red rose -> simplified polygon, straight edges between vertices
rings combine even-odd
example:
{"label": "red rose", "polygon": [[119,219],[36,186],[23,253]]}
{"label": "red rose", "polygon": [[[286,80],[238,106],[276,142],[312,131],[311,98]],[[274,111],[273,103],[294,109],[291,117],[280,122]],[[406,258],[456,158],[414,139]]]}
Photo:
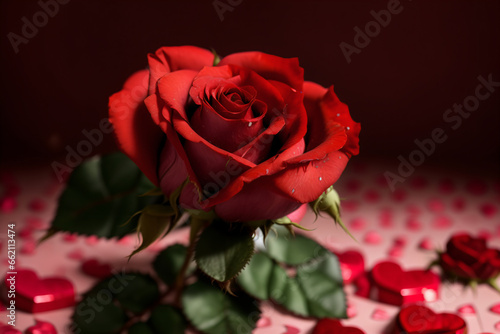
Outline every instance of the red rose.
{"label": "red rose", "polygon": [[466,234],[459,234],[452,237],[448,242],[446,248],[446,252],[440,254],[439,261],[445,273],[457,276],[464,279],[484,281],[497,277],[500,273],[500,250],[488,248],[484,238],[475,238]]}
{"label": "red rose", "polygon": [[332,88],[327,89],[314,83],[303,81],[303,70],[296,59],[286,59],[258,52],[246,52],[229,55],[213,66],[214,56],[210,51],[190,46],[161,48],[155,53],[148,56],[149,70],[140,71],[129,78],[121,91],[110,97],[110,120],[114,126],[120,147],[167,196],[189,179],[181,193],[179,201],[182,207],[207,210],[214,209],[219,217],[229,221],[243,221],[280,218],[297,209],[301,204],[313,201],[338,179],[350,157],[357,154],[360,125],[351,119],[347,106],[339,101]]}

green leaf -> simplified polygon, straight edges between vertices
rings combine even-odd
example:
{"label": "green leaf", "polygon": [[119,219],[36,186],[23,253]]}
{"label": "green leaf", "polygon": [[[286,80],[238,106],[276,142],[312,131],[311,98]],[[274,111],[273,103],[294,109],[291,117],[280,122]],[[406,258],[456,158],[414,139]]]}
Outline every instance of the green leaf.
{"label": "green leaf", "polygon": [[[178,274],[183,264],[183,262],[187,254],[187,249],[184,245],[176,244],[165,249],[158,254],[153,263],[153,267],[160,278],[169,286],[173,286],[176,280]],[[194,270],[195,268],[193,264],[188,270],[187,275],[190,275]]]}
{"label": "green leaf", "polygon": [[237,297],[232,296],[224,293],[219,289],[203,281],[198,281],[184,290],[182,297],[182,303],[184,312],[191,323],[200,331],[207,334],[250,334],[255,327],[257,321],[260,317],[260,312],[259,305],[257,301],[243,294]]}
{"label": "green leaf", "polygon": [[[248,265],[237,278],[237,284],[250,295],[262,300],[271,300],[297,315],[321,318],[327,317],[334,318],[346,318],[346,300],[343,288],[343,281],[339,263],[335,255],[329,252],[320,245],[309,239],[314,244],[303,242],[290,246],[295,246],[298,253],[317,249],[309,258],[293,266],[296,272],[295,276],[288,275],[284,267],[284,261],[277,262],[272,259],[270,254],[264,253],[256,253]],[[274,260],[278,258],[291,262],[285,252],[274,253]]]}
{"label": "green leaf", "polygon": [[66,188],[60,197],[57,212],[49,231],[63,231],[86,235],[94,235],[107,238],[121,237],[132,232],[136,228],[135,224],[123,225],[132,215],[146,206],[159,201],[161,197],[140,197],[138,196],[155,187],[130,159],[121,153],[115,153],[106,156],[93,158],[86,161],[74,170],[69,179]]}
{"label": "green leaf", "polygon": [[72,317],[73,322],[71,326],[71,332],[83,334],[103,334],[116,333],[124,325],[127,320],[127,317],[125,311],[112,303],[101,303],[105,300],[103,295],[100,296],[96,293],[95,293],[86,297],[76,306],[75,311]]}
{"label": "green leaf", "polygon": [[152,312],[149,320],[148,321],[149,326],[153,329],[154,333],[185,334],[186,325],[185,321],[181,313],[171,306],[169,305],[158,305]]}
{"label": "green leaf", "polygon": [[159,296],[159,291],[157,283],[151,276],[142,274],[133,274],[129,283],[118,293],[115,296],[117,300],[123,308],[132,312],[137,313],[141,312],[147,308],[151,304],[156,301]]}
{"label": "green leaf", "polygon": [[148,247],[154,242],[163,236],[167,228],[171,223],[172,217],[175,213],[172,207],[159,204],[154,204],[148,206],[143,209],[139,217],[137,229],[138,234],[141,236],[141,245],[129,255],[129,259],[134,255]]}
{"label": "green leaf", "polygon": [[156,334],[148,324],[144,322],[138,322],[134,324],[128,329],[128,334]]}
{"label": "green leaf", "polygon": [[213,223],[202,232],[196,246],[195,255],[195,259],[199,268],[210,277],[220,282],[228,281],[237,276],[249,261],[253,254],[254,250],[254,245],[251,233],[246,230],[236,229],[229,231],[229,225],[225,223],[217,224]]}
{"label": "green leaf", "polygon": [[297,267],[297,272],[296,279],[301,290],[307,301],[308,309],[307,315],[322,318],[328,317],[331,318],[347,318],[346,311],[347,307],[345,294],[343,288],[343,281],[339,262],[335,255],[327,253],[320,259]]}
{"label": "green leaf", "polygon": [[262,300],[268,300],[270,297],[270,292],[268,287],[270,284],[275,266],[274,262],[264,253],[256,253],[252,258],[247,266],[237,278],[238,284],[244,287],[245,291],[252,296]]}
{"label": "green leaf", "polygon": [[311,239],[299,234],[300,235],[293,236],[283,227],[276,227],[277,232],[277,236],[272,235],[268,236],[265,243],[267,252],[271,258],[279,262],[282,262],[289,265],[297,265],[305,263],[313,259],[321,256],[328,251]]}
{"label": "green leaf", "polygon": [[76,307],[73,316],[76,328],[80,328],[82,333],[115,333],[124,325],[127,320],[127,314],[130,312],[137,314],[144,311],[150,305],[158,299],[159,293],[157,283],[148,275],[137,273],[130,273],[122,272],[98,282],[96,285],[83,295],[82,300]]}

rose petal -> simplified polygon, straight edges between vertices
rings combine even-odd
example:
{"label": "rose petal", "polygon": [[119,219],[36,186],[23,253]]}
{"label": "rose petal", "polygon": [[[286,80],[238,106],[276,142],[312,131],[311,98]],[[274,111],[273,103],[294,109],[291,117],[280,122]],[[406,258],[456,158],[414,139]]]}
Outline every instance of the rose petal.
{"label": "rose petal", "polygon": [[231,54],[225,57],[219,62],[218,66],[230,64],[241,66],[241,67],[251,69],[266,79],[279,81],[284,83],[299,91],[302,90],[303,78],[303,70],[299,65],[298,58],[293,58],[287,59],[259,52],[243,52]]}
{"label": "rose petal", "polygon": [[153,54],[148,54],[148,60],[150,72],[149,83],[149,94],[155,93],[156,84],[159,79],[167,73],[185,69],[199,71],[205,66],[211,66],[213,63],[214,57],[213,53],[208,50],[193,46],[179,46],[175,47],[163,47],[159,49]]}
{"label": "rose petal", "polygon": [[147,92],[147,83],[148,71],[144,70],[135,73],[126,81],[123,90],[111,96],[109,100],[109,121],[113,124],[119,144],[123,152],[128,155],[154,184],[158,184],[157,169],[158,153],[161,141],[164,136],[160,129],[155,125],[145,107],[143,102]]}

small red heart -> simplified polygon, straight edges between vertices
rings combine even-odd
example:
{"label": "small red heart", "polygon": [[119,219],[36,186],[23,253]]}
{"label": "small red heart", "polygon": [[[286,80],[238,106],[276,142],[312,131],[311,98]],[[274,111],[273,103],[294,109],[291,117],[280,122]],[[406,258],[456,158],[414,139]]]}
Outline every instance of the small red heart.
{"label": "small red heart", "polygon": [[497,304],[490,307],[490,311],[494,313],[500,314],[500,303]]}
{"label": "small red heart", "polygon": [[90,276],[98,278],[105,278],[111,275],[112,273],[112,268],[109,264],[105,263],[100,263],[97,259],[93,258],[87,260],[83,262],[81,268],[84,273]]}
{"label": "small red heart", "polygon": [[345,327],[341,324],[339,320],[333,319],[329,319],[325,318],[318,321],[316,325],[313,330],[312,334],[366,334],[361,330],[354,327]]}
{"label": "small red heart", "polygon": [[25,334],[57,334],[57,330],[55,328],[51,323],[42,321],[36,320],[36,324],[26,329]]}
{"label": "small red heart", "polygon": [[256,325],[257,328],[262,328],[271,326],[271,319],[267,317],[262,316],[257,322]]}
{"label": "small red heart", "polygon": [[0,334],[22,334],[22,332],[16,329],[12,326],[7,324],[0,323]]}
{"label": "small red heart", "polygon": [[419,305],[410,305],[401,309],[401,310],[397,318],[395,331],[394,332],[395,334],[403,332],[409,334],[417,333],[436,334],[463,334],[467,333],[467,329],[465,321],[460,317],[454,314],[444,313],[437,314],[425,306]]}
{"label": "small red heart", "polygon": [[355,280],[364,273],[364,259],[363,255],[359,252],[355,250],[349,250],[342,253],[334,252],[337,256],[341,267],[342,276],[345,284],[349,284]]}
{"label": "small red heart", "polygon": [[372,313],[371,318],[375,320],[388,320],[390,317],[389,313],[385,310],[380,308],[376,308]]}
{"label": "small red heart", "polygon": [[402,305],[422,301],[430,302],[438,299],[438,292],[440,281],[439,276],[430,271],[424,270],[418,270],[404,271],[397,263],[388,261],[378,263],[374,266],[371,272],[371,276],[373,280],[372,295],[375,300],[386,303],[396,305]]}
{"label": "small red heart", "polygon": [[475,315],[476,313],[476,311],[473,305],[469,304],[465,305],[464,305],[458,308],[457,312],[462,315]]}
{"label": "small red heart", "polygon": [[300,334],[300,330],[295,327],[287,325],[285,325],[286,332],[282,333],[285,334]]}
{"label": "small red heart", "polygon": [[34,271],[26,269],[19,269],[15,275],[7,275],[1,288],[2,292],[1,296],[5,300],[7,300],[12,280],[9,280],[13,277],[15,278],[16,300],[15,298],[17,308],[31,313],[42,312],[73,306],[75,303],[75,292],[72,284],[68,279],[57,277],[52,277],[40,279]]}

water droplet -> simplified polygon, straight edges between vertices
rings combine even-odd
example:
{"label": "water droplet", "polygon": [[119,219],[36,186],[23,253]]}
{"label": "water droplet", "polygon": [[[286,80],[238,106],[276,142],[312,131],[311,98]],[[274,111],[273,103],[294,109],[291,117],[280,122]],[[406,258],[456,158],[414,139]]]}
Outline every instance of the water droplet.
{"label": "water droplet", "polygon": [[290,192],[294,193],[295,191],[295,189],[291,189],[293,190]]}
{"label": "water droplet", "polygon": [[339,156],[338,158],[341,159],[343,157]]}
{"label": "water droplet", "polygon": [[266,174],[270,173],[269,172],[269,169],[266,169]]}
{"label": "water droplet", "polygon": [[350,127],[347,127],[347,130],[350,130]]}
{"label": "water droplet", "polygon": [[338,114],[335,116],[339,117],[340,115],[340,113],[336,113]]}
{"label": "water droplet", "polygon": [[319,181],[322,181],[322,177],[319,177]]}
{"label": "water droplet", "polygon": [[251,127],[253,123],[251,121],[250,123],[249,121],[248,126]]}

